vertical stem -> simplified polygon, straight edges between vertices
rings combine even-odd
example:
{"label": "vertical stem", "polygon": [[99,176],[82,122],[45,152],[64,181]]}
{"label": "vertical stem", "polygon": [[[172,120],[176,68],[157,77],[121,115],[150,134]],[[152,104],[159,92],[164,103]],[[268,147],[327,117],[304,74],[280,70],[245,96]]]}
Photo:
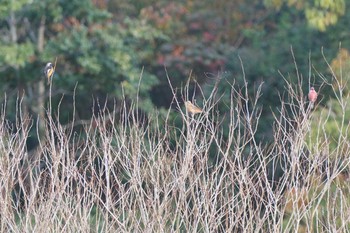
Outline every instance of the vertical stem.
{"label": "vertical stem", "polygon": [[104,161],[106,180],[106,211],[106,216],[105,220],[106,222],[106,226],[108,226],[110,209],[110,155],[109,140],[106,134],[106,137],[104,143]]}
{"label": "vertical stem", "polygon": [[[39,122],[39,132],[43,132],[44,132],[45,128],[45,120],[44,122],[45,116],[45,107],[44,109],[45,101],[45,88],[44,84],[45,80],[41,78],[40,77],[38,84],[38,111],[39,119],[43,119],[42,120],[37,122]],[[38,32],[38,42],[37,46],[39,54],[40,53],[42,53],[44,49],[44,39],[45,25],[45,21],[46,17],[42,15]],[[45,135],[43,133],[40,135]],[[38,136],[41,137],[39,134]]]}

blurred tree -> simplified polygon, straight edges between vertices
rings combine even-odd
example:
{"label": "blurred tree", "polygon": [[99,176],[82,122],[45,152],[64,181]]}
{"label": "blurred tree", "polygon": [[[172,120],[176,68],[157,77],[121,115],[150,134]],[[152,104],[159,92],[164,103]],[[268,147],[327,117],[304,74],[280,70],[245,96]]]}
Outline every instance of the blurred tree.
{"label": "blurred tree", "polygon": [[[15,104],[19,97],[22,107],[21,111],[22,115],[25,119],[30,113],[30,103],[33,99],[31,94],[31,90],[28,91],[27,85],[27,81],[32,79],[27,75],[28,67],[28,63],[34,62],[37,45],[38,34],[34,33],[32,28],[30,28],[29,20],[23,13],[28,5],[28,1],[22,0],[17,1],[9,0],[4,0],[0,7],[0,25],[6,25],[0,28],[0,70],[2,77],[0,80],[1,92],[6,94],[2,98],[6,98],[8,108],[6,112],[9,116],[10,119],[15,119],[15,115],[19,112],[18,104]],[[43,112],[41,112],[36,109],[38,114],[43,115]],[[29,93],[28,98],[25,98],[25,93]],[[24,120],[19,118],[17,122]]]}
{"label": "blurred tree", "polygon": [[[320,73],[327,71],[320,48],[324,45],[324,55],[331,59],[337,54],[339,39],[343,40],[344,49],[350,46],[347,40],[349,34],[345,28],[349,19],[347,15],[340,17],[346,10],[345,1],[338,0],[334,2],[314,0],[305,1],[267,0],[263,1],[253,0],[248,2],[243,0],[225,1],[193,0],[189,1],[149,0],[132,1],[122,0],[88,0],[16,1],[6,0],[0,7],[0,18],[2,25],[0,37],[0,56],[1,88],[13,102],[18,91],[26,94],[25,102],[29,112],[42,115],[46,94],[44,81],[39,72],[47,61],[58,59],[53,88],[53,94],[64,93],[69,96],[78,82],[76,99],[78,115],[83,118],[89,118],[91,114],[92,96],[99,98],[102,103],[106,99],[132,99],[139,93],[140,109],[147,114],[155,106],[168,108],[173,97],[166,79],[164,67],[166,67],[172,83],[176,87],[181,87],[191,78],[190,99],[195,93],[196,87],[201,86],[205,94],[210,92],[219,74],[230,83],[242,84],[243,80],[241,58],[245,72],[245,77],[251,87],[250,94],[263,81],[261,103],[264,108],[262,115],[261,135],[265,135],[271,128],[269,121],[272,117],[268,105],[275,109],[279,96],[278,90],[283,90],[284,82],[279,73],[285,74],[288,79],[296,81],[299,74],[307,78],[311,64]],[[337,20],[324,23],[326,32],[311,29],[307,25],[306,9],[317,9],[337,15]],[[65,97],[62,104],[61,115],[62,119],[69,120],[72,99]],[[223,83],[218,89],[224,96],[223,102],[230,99],[227,93],[229,86]],[[310,82],[317,87],[321,83],[314,74],[310,74]],[[57,103],[61,96],[54,96],[53,100]],[[139,78],[142,74],[143,79],[139,87]],[[290,53],[293,47],[295,61]],[[294,62],[299,66],[297,73]],[[222,111],[227,111],[222,103]]]}
{"label": "blurred tree", "polygon": [[[143,22],[126,18],[121,22],[104,22],[100,24],[96,23],[89,25],[84,25],[79,19],[71,18],[70,20],[58,35],[49,42],[48,46],[58,57],[58,61],[63,61],[58,64],[58,70],[60,77],[57,81],[58,87],[73,87],[76,82],[79,82],[78,91],[77,95],[84,99],[92,93],[103,96],[108,92],[111,98],[117,97],[119,100],[125,97],[133,100],[139,90],[140,100],[140,108],[145,112],[150,112],[154,106],[150,100],[148,90],[157,83],[156,77],[147,71],[147,67],[142,73],[142,66],[147,64],[141,62],[150,58],[154,52],[152,47],[156,39],[162,39],[164,35]],[[143,77],[141,87],[139,84],[141,75]]]}
{"label": "blurred tree", "polygon": [[276,8],[277,10],[281,9],[283,4],[286,3],[289,7],[293,6],[300,10],[302,10],[304,13],[309,25],[321,31],[325,31],[328,26],[336,24],[339,18],[340,17],[345,14],[345,0],[310,0],[306,1],[302,0],[263,0],[267,7],[268,6]]}
{"label": "blurred tree", "polygon": [[[240,29],[234,27],[242,22],[232,20],[239,11],[234,4],[229,3],[225,8],[222,0],[215,3],[208,1],[195,1],[182,1],[178,2],[160,1],[155,4],[142,9],[140,16],[168,35],[170,39],[164,43],[160,44],[157,54],[157,59],[153,61],[154,72],[160,77],[165,77],[164,66],[166,67],[170,76],[172,83],[175,87],[183,86],[189,78],[197,83],[202,84],[206,83],[208,80],[204,73],[216,73],[224,68],[226,55],[241,43],[241,39],[235,37],[240,34]],[[168,84],[166,79],[162,79],[157,87],[153,88],[152,93],[153,99],[158,106],[168,106],[173,97],[168,88]],[[244,1],[238,1],[241,8]],[[157,98],[160,95],[165,97],[161,99]],[[192,87],[190,95],[194,92]]]}
{"label": "blurred tree", "polygon": [[343,48],[341,48],[338,53],[336,57],[332,60],[330,68],[330,72],[332,72],[334,77],[334,79],[333,83],[334,89],[339,91],[339,88],[341,88],[344,95],[345,95],[349,94],[350,86],[350,82],[349,84],[350,78],[350,54],[348,50]]}
{"label": "blurred tree", "polygon": [[[55,62],[58,58],[53,85],[53,100],[56,104],[61,98],[59,93],[72,94],[75,84],[79,83],[76,94],[78,115],[84,118],[91,117],[92,96],[105,100],[108,92],[108,98],[120,100],[124,98],[135,99],[139,92],[139,108],[148,114],[154,107],[149,95],[149,91],[157,82],[156,76],[150,73],[147,65],[154,55],[157,41],[167,40],[162,32],[152,27],[145,21],[126,17],[122,20],[117,19],[105,9],[103,4],[95,5],[89,0],[63,0],[43,1],[39,0],[27,1],[17,1],[7,0],[0,6],[0,23],[7,26],[1,28],[0,42],[0,53],[1,91],[5,93],[8,102],[10,118],[14,119],[15,111],[14,107],[18,92],[23,99],[24,114],[44,115],[44,110],[48,89],[44,84],[45,80],[41,72],[47,61]],[[71,98],[63,98],[60,116],[64,122],[71,120],[69,111],[73,108]],[[141,75],[143,84],[139,85]]]}

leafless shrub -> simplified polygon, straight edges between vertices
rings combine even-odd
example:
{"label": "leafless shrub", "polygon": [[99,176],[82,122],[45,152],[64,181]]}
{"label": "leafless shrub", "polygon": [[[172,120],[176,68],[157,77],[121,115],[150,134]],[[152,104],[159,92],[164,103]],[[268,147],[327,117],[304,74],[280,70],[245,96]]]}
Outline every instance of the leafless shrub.
{"label": "leafless shrub", "polygon": [[[262,86],[258,87],[254,96],[248,96],[248,82],[242,88],[230,83],[230,104],[226,113],[217,111],[217,105],[221,100],[215,85],[209,97],[203,97],[203,112],[194,116],[185,111],[183,102],[190,99],[185,87],[182,99],[174,98],[178,116],[182,119],[182,126],[176,127],[167,117],[160,128],[157,113],[148,119],[140,119],[136,113],[137,103],[119,113],[103,108],[90,122],[74,122],[68,126],[63,126],[51,112],[50,104],[45,121],[46,128],[43,135],[38,131],[40,146],[34,151],[28,152],[25,145],[30,127],[36,127],[32,119],[18,111],[16,124],[10,124],[5,118],[6,106],[2,109],[0,127],[0,223],[1,231],[26,232],[239,232],[348,231],[350,226],[349,199],[349,187],[341,175],[349,163],[350,153],[346,134],[339,142],[339,150],[330,152],[325,143],[319,147],[308,144],[308,131],[317,130],[322,134],[324,122],[320,122],[321,129],[310,129],[313,110],[309,108],[300,82],[295,85],[286,81],[286,96],[281,99],[281,107],[275,115],[274,128],[274,142],[269,145],[264,145],[256,141],[255,137],[261,111],[258,106]],[[341,166],[330,166],[338,161],[330,161],[329,156],[342,152]],[[224,128],[228,133],[226,138],[223,134]],[[75,129],[80,124],[80,132]]]}

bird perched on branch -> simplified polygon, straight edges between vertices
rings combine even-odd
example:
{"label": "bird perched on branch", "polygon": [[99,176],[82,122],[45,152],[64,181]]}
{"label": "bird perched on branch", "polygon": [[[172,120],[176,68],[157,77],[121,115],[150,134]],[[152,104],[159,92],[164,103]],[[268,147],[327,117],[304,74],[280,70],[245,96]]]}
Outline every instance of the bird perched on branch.
{"label": "bird perched on branch", "polygon": [[314,102],[315,103],[317,99],[317,95],[318,95],[314,88],[315,87],[311,87],[309,92],[308,94],[308,98],[310,102],[310,107],[312,110],[314,106]]}
{"label": "bird perched on branch", "polygon": [[44,73],[46,78],[48,79],[48,82],[49,84],[54,73],[54,68],[52,64],[53,63],[48,62],[50,63],[47,63],[44,69]]}
{"label": "bird perched on branch", "polygon": [[193,115],[194,115],[198,113],[202,113],[202,109],[201,109],[193,104],[189,101],[187,101],[185,102],[185,106],[187,110],[187,111]]}

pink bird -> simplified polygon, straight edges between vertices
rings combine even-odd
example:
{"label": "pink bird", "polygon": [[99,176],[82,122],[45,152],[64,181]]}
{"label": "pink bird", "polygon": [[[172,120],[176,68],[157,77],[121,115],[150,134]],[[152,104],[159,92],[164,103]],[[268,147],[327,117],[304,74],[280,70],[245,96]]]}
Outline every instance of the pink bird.
{"label": "pink bird", "polygon": [[308,98],[310,102],[310,107],[312,110],[314,106],[314,102],[315,103],[317,99],[317,95],[318,95],[314,88],[315,87],[311,87],[309,92],[308,94]]}

